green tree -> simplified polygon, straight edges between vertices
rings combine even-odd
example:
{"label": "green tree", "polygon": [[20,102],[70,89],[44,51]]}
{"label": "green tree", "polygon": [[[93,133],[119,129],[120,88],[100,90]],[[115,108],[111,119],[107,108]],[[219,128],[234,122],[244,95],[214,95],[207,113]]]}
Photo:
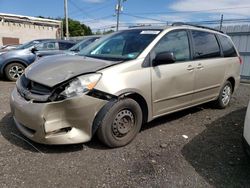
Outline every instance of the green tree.
{"label": "green tree", "polygon": [[[79,21],[75,20],[69,18],[68,22],[69,24],[69,34],[71,37],[78,36],[82,36],[91,35],[93,34],[91,29],[89,29],[91,28],[85,25],[86,24],[81,24]],[[63,21],[63,27],[64,35],[65,37],[66,29],[66,23],[64,18]]]}
{"label": "green tree", "polygon": [[[72,37],[76,36],[80,36],[93,35],[93,33],[90,27],[85,25],[85,24],[80,23],[79,21],[75,20],[69,18],[68,20],[69,24],[69,35]],[[64,31],[63,36],[67,35],[66,34],[66,24],[65,19],[59,18],[45,17],[41,16],[37,16],[38,18],[42,18],[58,20],[63,21],[63,33]]]}
{"label": "green tree", "polygon": [[105,31],[102,33],[103,35],[108,34],[115,32],[115,31],[111,29],[107,31]]}

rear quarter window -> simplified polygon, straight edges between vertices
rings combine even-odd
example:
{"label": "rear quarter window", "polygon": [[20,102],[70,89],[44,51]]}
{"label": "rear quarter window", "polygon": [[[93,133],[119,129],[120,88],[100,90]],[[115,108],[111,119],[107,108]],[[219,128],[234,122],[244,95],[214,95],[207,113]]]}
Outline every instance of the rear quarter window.
{"label": "rear quarter window", "polygon": [[218,35],[218,37],[220,41],[222,48],[224,57],[236,57],[237,55],[237,53],[231,41],[228,37],[222,35]]}
{"label": "rear quarter window", "polygon": [[219,45],[217,40],[215,34],[207,32],[199,31],[192,31],[192,34],[194,46],[194,53],[195,59],[199,59],[212,58],[221,57],[221,54]]}

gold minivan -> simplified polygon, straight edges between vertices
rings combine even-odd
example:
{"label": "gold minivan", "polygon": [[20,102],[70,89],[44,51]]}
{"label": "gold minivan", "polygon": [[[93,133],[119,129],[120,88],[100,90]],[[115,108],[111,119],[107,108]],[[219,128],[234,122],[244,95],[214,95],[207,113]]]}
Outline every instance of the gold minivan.
{"label": "gold minivan", "polygon": [[59,55],[41,58],[26,69],[24,74],[19,78],[11,95],[11,107],[15,123],[19,130],[27,137],[37,142],[47,144],[70,144],[88,142],[96,132],[99,139],[109,147],[116,147],[123,146],[131,142],[140,130],[142,124],[161,116],[207,102],[212,101],[220,108],[225,108],[229,104],[232,94],[239,85],[241,59],[231,39],[225,33],[205,27],[178,23],[164,28],[150,27],[136,28],[120,31],[104,37],[92,44],[81,52],[79,56],[65,55]]}

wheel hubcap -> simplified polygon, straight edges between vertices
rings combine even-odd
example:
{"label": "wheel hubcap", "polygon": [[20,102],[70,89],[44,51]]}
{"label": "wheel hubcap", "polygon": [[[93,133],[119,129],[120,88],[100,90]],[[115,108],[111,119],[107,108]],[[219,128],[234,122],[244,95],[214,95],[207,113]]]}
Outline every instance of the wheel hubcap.
{"label": "wheel hubcap", "polygon": [[223,90],[222,95],[222,101],[224,105],[227,105],[229,103],[231,96],[231,88],[227,85],[226,85]]}
{"label": "wheel hubcap", "polygon": [[120,138],[126,135],[131,131],[135,124],[134,116],[132,112],[126,109],[121,111],[120,111],[116,116],[113,122],[112,126],[112,130],[115,137]]}
{"label": "wheel hubcap", "polygon": [[12,66],[9,71],[9,75],[14,79],[17,79],[18,78],[23,74],[24,70],[21,66],[15,65],[16,66]]}

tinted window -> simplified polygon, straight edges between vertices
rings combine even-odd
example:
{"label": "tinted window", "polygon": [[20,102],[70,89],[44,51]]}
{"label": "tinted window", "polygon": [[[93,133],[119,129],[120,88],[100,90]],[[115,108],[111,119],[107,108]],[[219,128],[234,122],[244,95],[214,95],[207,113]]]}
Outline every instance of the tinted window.
{"label": "tinted window", "polygon": [[54,42],[43,42],[45,43],[40,43],[37,45],[36,46],[37,49],[40,50],[55,50],[56,48],[56,43]]}
{"label": "tinted window", "polygon": [[220,57],[220,49],[216,38],[214,34],[200,31],[192,31],[192,34],[194,42],[194,51],[195,59],[212,58],[216,57]]}
{"label": "tinted window", "polygon": [[218,35],[220,42],[221,43],[224,57],[233,57],[237,56],[236,50],[235,49],[232,43],[229,38],[226,37],[221,35]]}
{"label": "tinted window", "polygon": [[173,52],[176,59],[176,61],[185,61],[190,59],[190,54],[189,45],[188,36],[186,31],[173,31],[173,32],[166,34],[160,41],[155,48],[154,51],[157,54],[163,52]]}
{"label": "tinted window", "polygon": [[66,50],[70,48],[75,44],[73,43],[59,42],[59,50]]}

